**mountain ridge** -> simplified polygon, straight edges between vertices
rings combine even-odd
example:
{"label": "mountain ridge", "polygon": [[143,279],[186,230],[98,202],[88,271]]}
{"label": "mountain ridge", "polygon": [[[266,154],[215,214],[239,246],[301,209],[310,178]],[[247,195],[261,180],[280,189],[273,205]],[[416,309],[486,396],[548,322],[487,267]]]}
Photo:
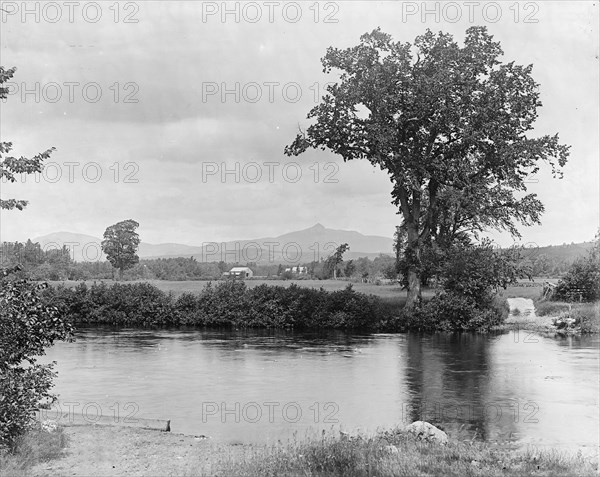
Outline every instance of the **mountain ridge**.
{"label": "mountain ridge", "polygon": [[[349,259],[361,256],[375,257],[382,253],[391,255],[393,248],[393,239],[374,235],[365,235],[356,231],[329,229],[318,223],[309,228],[285,233],[279,236],[215,242],[207,240],[200,245],[188,245],[171,242],[156,244],[141,241],[138,252],[139,258],[158,258],[193,257],[203,261],[252,262],[278,261],[294,262],[318,260],[325,258],[342,243],[349,243],[350,249],[346,254]],[[34,238],[32,241],[37,242],[44,248],[59,248],[66,245],[70,247],[75,261],[92,261],[107,259],[101,251],[101,239],[90,235],[61,231]]]}
{"label": "mountain ridge", "polygon": [[[393,255],[393,242],[391,238],[373,235],[365,235],[356,231],[329,229],[318,223],[311,227],[273,237],[215,242],[205,242],[201,245],[189,245],[170,242],[157,244],[141,242],[138,253],[141,259],[193,257],[200,261],[213,262],[222,260],[229,263],[259,262],[304,263],[325,258],[331,254],[339,244],[348,243],[350,248],[344,255],[345,259],[355,259],[361,257],[375,258],[381,254]],[[32,239],[33,242],[39,242],[43,249],[61,248],[63,244],[71,247],[74,261],[94,261],[107,259],[101,251],[101,239],[90,235],[62,231],[49,234]],[[576,243],[544,246],[526,250],[524,256],[532,259],[539,254],[545,254],[550,258],[556,257],[571,263],[576,257],[584,255],[593,246],[594,242]]]}

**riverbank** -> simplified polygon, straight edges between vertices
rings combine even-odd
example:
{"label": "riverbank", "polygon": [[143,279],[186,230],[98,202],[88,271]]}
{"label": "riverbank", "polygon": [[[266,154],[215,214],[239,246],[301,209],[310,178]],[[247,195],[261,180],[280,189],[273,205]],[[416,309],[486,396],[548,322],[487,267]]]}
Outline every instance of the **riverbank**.
{"label": "riverbank", "polygon": [[531,310],[510,310],[505,301],[538,299],[541,293],[541,282],[523,282],[498,293],[488,308],[480,309],[463,297],[446,294],[433,296],[433,290],[428,290],[422,307],[408,311],[403,309],[406,299],[397,285],[370,286],[370,291],[379,290],[379,295],[358,292],[351,283],[340,281],[324,281],[318,283],[329,284],[329,290],[315,287],[316,281],[305,280],[303,284],[291,283],[286,286],[249,281],[229,281],[193,283],[192,289],[199,288],[197,292],[174,290],[171,282],[161,284],[141,282],[77,284],[71,283],[57,284],[45,290],[44,296],[48,303],[58,307],[74,325],[105,325],[129,327],[182,327],[248,329],[253,328],[311,330],[348,330],[368,332],[445,331],[479,331],[524,329],[544,333],[598,333],[597,313],[591,308],[573,316],[563,313],[558,323],[550,316],[538,316],[531,305]]}
{"label": "riverbank", "polygon": [[553,450],[516,452],[483,443],[450,441],[447,445],[417,441],[414,437],[397,429],[380,433],[374,436],[320,436],[274,445],[241,445],[221,444],[205,439],[164,432],[107,426],[77,426],[62,429],[70,442],[61,457],[32,466],[25,475],[36,476],[135,476],[158,475],[187,476],[209,475],[220,476],[276,475],[287,476],[438,476],[505,476],[538,475],[548,476],[571,475],[587,476],[597,475],[598,464],[595,459],[561,453]]}
{"label": "riverbank", "polygon": [[571,303],[535,300],[521,297],[506,298],[510,307],[509,315],[503,324],[497,329],[506,330],[525,330],[547,335],[600,334],[600,302],[590,303]]}
{"label": "riverbank", "polygon": [[198,293],[184,293],[177,297],[171,292],[166,293],[150,283],[95,283],[90,286],[82,283],[73,288],[61,285],[45,288],[42,296],[47,305],[57,307],[60,313],[75,326],[104,325],[127,327],[178,327],[248,329],[338,330],[370,332],[439,331],[483,331],[503,322],[508,312],[505,300],[489,297],[489,305],[481,310],[472,298],[455,294],[438,294],[419,307],[408,309],[403,308],[403,297],[384,299],[375,295],[356,292],[350,283],[342,290],[329,291],[293,284],[288,287],[263,284],[249,288],[244,281],[222,281],[214,285],[209,283]]}

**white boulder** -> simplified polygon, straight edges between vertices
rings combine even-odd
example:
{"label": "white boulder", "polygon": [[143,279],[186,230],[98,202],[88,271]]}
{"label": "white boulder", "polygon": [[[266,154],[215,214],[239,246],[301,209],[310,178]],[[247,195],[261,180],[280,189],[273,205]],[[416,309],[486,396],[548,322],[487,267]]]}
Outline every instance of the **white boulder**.
{"label": "white boulder", "polygon": [[427,442],[435,442],[445,444],[448,442],[448,435],[444,431],[425,421],[416,421],[407,426],[406,431],[410,434],[414,436],[419,440],[424,440]]}
{"label": "white boulder", "polygon": [[41,429],[47,432],[52,433],[56,431],[58,427],[57,422],[53,420],[46,420],[41,423]]}

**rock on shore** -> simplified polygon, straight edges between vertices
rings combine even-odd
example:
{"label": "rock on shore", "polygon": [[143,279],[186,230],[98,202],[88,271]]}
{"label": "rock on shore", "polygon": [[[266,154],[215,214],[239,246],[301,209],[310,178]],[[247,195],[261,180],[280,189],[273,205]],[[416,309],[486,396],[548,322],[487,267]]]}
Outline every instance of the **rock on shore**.
{"label": "rock on shore", "polygon": [[416,421],[411,424],[407,426],[406,430],[409,434],[413,435],[420,440],[424,440],[428,442],[435,442],[445,444],[448,442],[448,436],[445,432],[433,425],[425,421]]}

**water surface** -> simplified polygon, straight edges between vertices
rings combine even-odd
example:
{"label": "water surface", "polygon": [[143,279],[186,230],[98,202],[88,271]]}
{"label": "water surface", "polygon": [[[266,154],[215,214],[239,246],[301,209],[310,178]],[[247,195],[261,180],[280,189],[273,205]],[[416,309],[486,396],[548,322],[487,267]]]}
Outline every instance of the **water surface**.
{"label": "water surface", "polygon": [[321,429],[373,431],[422,418],[439,425],[456,438],[507,442],[522,448],[529,444],[566,448],[596,450],[598,443],[598,337],[546,338],[518,330],[499,335],[437,333],[432,335],[408,334],[353,335],[342,333],[311,334],[294,332],[166,330],[119,330],[91,328],[79,330],[75,343],[60,343],[48,351],[48,359],[59,361],[55,391],[60,394],[62,410],[86,411],[92,418],[99,412],[119,419],[140,417],[170,419],[173,432],[201,435],[228,442],[268,442]]}

